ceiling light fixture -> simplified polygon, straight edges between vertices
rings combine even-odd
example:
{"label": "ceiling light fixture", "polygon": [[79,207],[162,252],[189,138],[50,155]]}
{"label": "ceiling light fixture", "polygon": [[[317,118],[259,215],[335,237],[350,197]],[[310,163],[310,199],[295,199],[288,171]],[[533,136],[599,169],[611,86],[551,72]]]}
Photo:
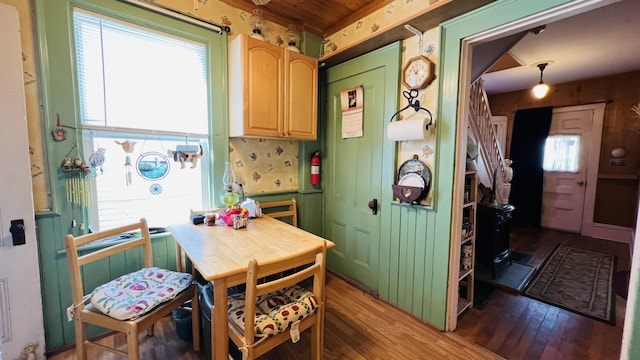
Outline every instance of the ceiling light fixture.
{"label": "ceiling light fixture", "polygon": [[536,64],[540,71],[540,80],[538,84],[534,86],[532,90],[535,97],[539,99],[540,99],[544,98],[547,94],[549,90],[549,86],[543,82],[543,72],[546,67],[549,64],[545,62],[545,63]]}

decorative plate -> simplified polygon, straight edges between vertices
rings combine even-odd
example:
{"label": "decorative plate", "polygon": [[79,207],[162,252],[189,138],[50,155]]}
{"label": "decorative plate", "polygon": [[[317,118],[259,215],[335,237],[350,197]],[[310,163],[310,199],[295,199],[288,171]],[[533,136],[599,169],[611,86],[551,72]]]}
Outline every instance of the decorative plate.
{"label": "decorative plate", "polygon": [[424,181],[424,187],[425,191],[429,191],[431,176],[431,172],[427,165],[424,162],[420,161],[418,155],[413,155],[413,159],[408,160],[403,163],[400,168],[398,175],[398,179],[403,179],[407,174],[411,173],[415,173],[421,176]]}
{"label": "decorative plate", "polygon": [[413,172],[412,172],[405,175],[399,180],[398,185],[413,187],[416,187],[424,189],[425,185],[425,181],[421,176],[420,174]]}
{"label": "decorative plate", "polygon": [[147,180],[153,181],[163,179],[168,173],[170,168],[170,164],[166,156],[158,152],[150,151],[152,152],[146,152],[140,155],[137,161],[136,167],[140,176]]}

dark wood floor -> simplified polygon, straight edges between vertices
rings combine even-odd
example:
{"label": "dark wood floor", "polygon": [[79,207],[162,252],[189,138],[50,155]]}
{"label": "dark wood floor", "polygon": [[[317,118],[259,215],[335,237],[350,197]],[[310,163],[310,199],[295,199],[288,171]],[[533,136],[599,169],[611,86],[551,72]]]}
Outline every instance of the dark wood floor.
{"label": "dark wood floor", "polygon": [[[503,290],[496,290],[490,297],[483,309],[470,309],[461,315],[455,333],[508,359],[619,359],[626,301],[616,294],[616,327]],[[629,246],[625,244],[580,236],[575,234],[543,229],[525,228],[514,228],[511,235],[511,249],[535,255],[529,264],[539,267],[558,244],[563,244],[612,254],[617,256],[616,271],[629,270],[630,265]]]}
{"label": "dark wood floor", "polygon": [[[625,301],[617,295],[616,311],[617,325],[612,326],[515,294],[500,290],[496,291],[483,309],[469,309],[459,317],[458,328],[454,333],[443,333],[382,301],[375,299],[335,276],[328,274],[325,331],[324,359],[444,359],[485,360],[503,358],[511,359],[619,359],[625,307]],[[512,249],[533,254],[530,264],[540,265],[559,243],[590,249],[617,255],[617,270],[629,270],[629,245],[577,236],[556,231],[524,228],[512,230]],[[172,319],[166,317],[156,328],[156,336],[141,338],[142,360],[201,360],[206,358],[203,352],[196,353],[191,350],[191,343],[178,339]],[[288,343],[273,350],[263,357],[267,360],[306,359],[310,357],[310,342],[307,333],[298,344]],[[49,357],[50,360],[71,360],[76,358],[71,350]],[[123,336],[117,335],[104,338],[105,343],[125,346]],[[92,360],[116,359],[113,355],[92,353],[88,356]]]}

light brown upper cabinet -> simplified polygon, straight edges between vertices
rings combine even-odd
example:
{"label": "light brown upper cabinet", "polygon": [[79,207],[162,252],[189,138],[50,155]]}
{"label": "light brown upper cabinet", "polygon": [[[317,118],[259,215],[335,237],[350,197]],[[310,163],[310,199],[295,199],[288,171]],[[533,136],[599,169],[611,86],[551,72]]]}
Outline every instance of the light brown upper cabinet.
{"label": "light brown upper cabinet", "polygon": [[229,87],[230,91],[229,112],[230,116],[229,133],[231,137],[259,137],[301,140],[315,140],[317,135],[317,90],[318,72],[317,59],[285,49],[245,35],[239,35],[231,43],[229,49]]}

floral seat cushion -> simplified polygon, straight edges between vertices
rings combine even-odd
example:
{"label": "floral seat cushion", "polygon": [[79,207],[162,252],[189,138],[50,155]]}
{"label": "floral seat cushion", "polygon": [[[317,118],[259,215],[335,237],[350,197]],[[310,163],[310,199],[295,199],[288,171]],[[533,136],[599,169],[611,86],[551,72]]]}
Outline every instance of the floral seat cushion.
{"label": "floral seat cushion", "polygon": [[[299,286],[292,286],[279,291],[264,295],[259,297],[256,304],[256,315],[254,320],[256,337],[264,337],[285,331],[291,324],[312,315],[317,310],[317,302],[311,292]],[[228,319],[239,329],[244,329],[245,297],[246,293],[241,293],[228,296]]]}
{"label": "floral seat cushion", "polygon": [[172,299],[183,290],[189,287],[192,282],[192,275],[153,267],[151,268],[144,268],[138,271],[121,276],[94,289],[91,295],[91,305],[104,314],[119,320],[129,320],[144,315],[162,303]]}

